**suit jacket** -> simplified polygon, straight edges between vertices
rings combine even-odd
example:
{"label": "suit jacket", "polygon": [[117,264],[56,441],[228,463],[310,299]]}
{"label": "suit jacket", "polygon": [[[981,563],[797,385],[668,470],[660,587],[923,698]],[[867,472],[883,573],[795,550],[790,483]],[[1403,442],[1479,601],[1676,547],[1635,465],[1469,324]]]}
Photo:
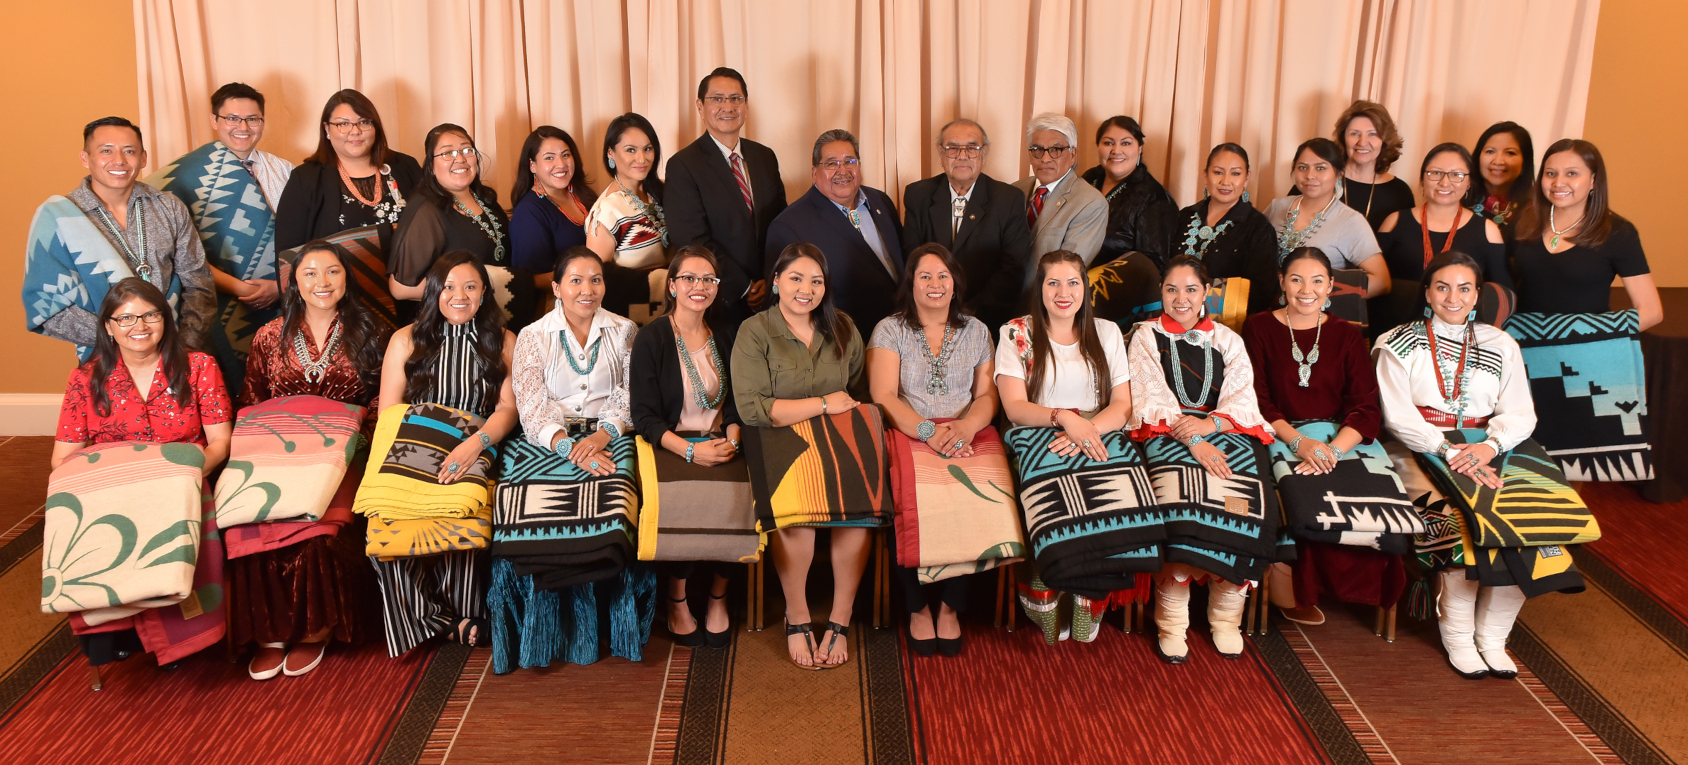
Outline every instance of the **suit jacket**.
{"label": "suit jacket", "polygon": [[[630,358],[630,412],[634,430],[655,448],[660,448],[662,435],[674,429],[680,421],[684,391],[682,376],[686,374],[678,353],[673,326],[668,316],[655,318],[635,335]],[[729,393],[722,400],[722,429],[731,424],[742,424],[733,397],[730,370],[736,328],[718,318],[706,315],[706,321],[713,335],[724,367],[720,372],[722,388]]]}
{"label": "suit jacket", "polygon": [[818,247],[826,258],[835,305],[850,315],[858,327],[873,327],[894,310],[896,292],[903,264],[900,225],[895,206],[883,191],[862,186],[875,225],[883,240],[885,252],[897,269],[896,277],[890,273],[868,245],[861,231],[852,226],[846,214],[813,186],[775,219],[768,230],[765,258],[766,268],[771,269],[783,249],[794,242],[808,242]]}
{"label": "suit jacket", "polygon": [[669,236],[669,253],[684,245],[699,245],[709,248],[719,260],[721,282],[718,300],[725,315],[741,320],[753,312],[741,299],[752,282],[766,278],[763,257],[769,225],[788,206],[775,152],[763,145],[741,137],[739,145],[755,207],[754,212],[744,204],[742,194],[729,164],[710,135],[706,133],[668,160],[663,205]]}
{"label": "suit jacket", "polygon": [[[1070,250],[1080,255],[1089,266],[1101,249],[1107,228],[1109,209],[1106,198],[1081,178],[1077,172],[1071,172],[1044,201],[1043,211],[1032,228],[1033,244],[1031,263],[1024,276],[1023,289],[1030,289],[1035,278],[1036,261],[1046,253],[1059,249]],[[1028,205],[1038,184],[1036,176],[1020,179],[1012,185],[1024,194]]]}
{"label": "suit jacket", "polygon": [[1033,266],[1031,231],[1026,221],[1024,194],[1011,185],[980,174],[969,197],[959,229],[952,234],[952,209],[950,185],[946,174],[910,183],[904,192],[905,218],[902,237],[905,257],[918,246],[935,242],[948,248],[964,270],[967,291],[962,298],[967,309],[993,330],[1022,312],[1023,274]]}

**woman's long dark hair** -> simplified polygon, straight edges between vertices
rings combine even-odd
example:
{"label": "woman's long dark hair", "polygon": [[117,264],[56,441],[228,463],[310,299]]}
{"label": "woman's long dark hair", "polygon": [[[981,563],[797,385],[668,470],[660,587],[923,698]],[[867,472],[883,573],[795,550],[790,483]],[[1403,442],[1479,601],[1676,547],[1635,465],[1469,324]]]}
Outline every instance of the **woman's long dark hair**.
{"label": "woman's long dark hair", "polygon": [[[319,238],[301,246],[295,266],[312,252],[327,252],[333,255],[341,266],[345,275],[345,292],[336,306],[341,328],[341,348],[353,365],[366,394],[373,398],[378,392],[387,338],[385,328],[377,322],[360,300],[360,292],[353,270],[353,256],[341,245]],[[305,322],[306,307],[301,294],[298,276],[296,271],[282,299],[282,352],[290,352],[291,340]],[[320,351],[327,341],[327,337],[315,338]]]}
{"label": "woman's long dark hair", "polygon": [[[100,306],[94,353],[83,368],[88,372],[95,412],[103,418],[112,415],[108,382],[113,371],[122,363],[121,352],[107,324],[120,306],[132,299],[139,299],[159,311],[162,317],[158,347],[161,368],[165,376],[169,393],[180,408],[186,408],[193,397],[189,379],[190,366],[186,348],[177,329],[173,310],[164,294],[146,280],[128,276],[109,288]],[[154,388],[148,392],[149,398],[159,392]]]}
{"label": "woman's long dark hair", "polygon": [[896,310],[894,314],[909,328],[916,331],[922,331],[917,305],[913,295],[919,262],[927,255],[939,257],[944,267],[950,274],[952,281],[951,299],[946,320],[953,329],[960,331],[964,315],[969,315],[965,308],[963,298],[966,291],[965,275],[960,264],[946,247],[936,243],[928,243],[915,248],[906,258],[900,289],[896,297]]}
{"label": "woman's long dark hair", "polygon": [[469,187],[487,207],[486,212],[491,215],[496,208],[498,216],[503,217],[496,192],[482,182],[481,174],[484,169],[484,157],[480,156],[473,138],[466,129],[451,123],[442,123],[429,131],[425,137],[423,177],[420,187],[435,205],[450,206],[455,197],[441,185],[434,173],[434,155],[438,144],[447,134],[460,134],[469,141],[470,147],[476,151],[478,157],[475,175]]}
{"label": "woman's long dark hair", "polygon": [[525,141],[516,165],[516,175],[509,199],[513,206],[535,186],[535,177],[529,166],[539,152],[541,146],[545,140],[554,139],[564,142],[574,160],[574,172],[570,179],[569,188],[589,211],[598,196],[589,186],[582,157],[575,141],[566,131],[551,125],[542,125],[531,132]]}
{"label": "woman's long dark hair", "polygon": [[501,387],[508,370],[503,359],[503,316],[493,297],[490,280],[485,266],[475,254],[465,250],[456,250],[442,255],[428,271],[416,322],[411,325],[412,352],[405,364],[406,385],[405,400],[411,404],[435,390],[438,360],[442,352],[446,321],[437,306],[446,281],[453,268],[466,264],[474,267],[482,285],[482,300],[472,322],[478,337],[476,352],[481,390],[481,416],[488,415],[497,404]]}
{"label": "woman's long dark hair", "polygon": [[771,283],[777,287],[780,274],[789,268],[792,263],[801,258],[808,258],[818,263],[825,288],[819,304],[811,311],[811,321],[815,329],[824,339],[833,343],[835,358],[842,359],[845,351],[844,347],[854,326],[852,317],[836,308],[828,265],[824,255],[818,247],[806,242],[795,242],[782,250],[771,271]]}
{"label": "woman's long dark hair", "polygon": [[1593,143],[1584,140],[1566,138],[1554,142],[1543,154],[1543,168],[1538,170],[1533,193],[1528,204],[1524,205],[1516,230],[1516,240],[1540,239],[1549,222],[1550,205],[1540,184],[1548,158],[1560,153],[1571,152],[1579,157],[1593,176],[1591,187],[1585,198],[1584,222],[1563,237],[1575,244],[1594,247],[1602,246],[1610,236],[1616,221],[1622,218],[1609,208],[1607,169],[1600,151]]}
{"label": "woman's long dark hair", "polygon": [[371,162],[378,171],[386,163],[389,150],[386,133],[376,107],[366,96],[357,90],[348,88],[332,94],[323,108],[319,122],[319,141],[317,149],[306,161],[313,162],[329,167],[336,167],[338,163],[337,155],[327,135],[329,121],[334,110],[341,104],[349,105],[359,117],[370,120],[373,126],[374,135],[369,156]]}
{"label": "woman's long dark hair", "polygon": [[[1515,203],[1528,197],[1535,178],[1535,171],[1532,139],[1527,129],[1512,121],[1506,121],[1492,125],[1481,134],[1471,153],[1475,161],[1481,162],[1482,153],[1489,141],[1495,136],[1502,133],[1511,134],[1519,145],[1522,162],[1519,175],[1513,181],[1506,194],[1508,201]],[[1479,178],[1480,187],[1486,197],[1487,191],[1486,183]]]}
{"label": "woman's long dark hair", "polygon": [[1435,146],[1426,153],[1421,164],[1420,181],[1426,188],[1431,184],[1423,177],[1432,159],[1444,153],[1452,153],[1464,163],[1470,184],[1466,193],[1460,200],[1459,205],[1468,208],[1482,202],[1486,194],[1483,181],[1478,171],[1478,167],[1472,156],[1463,145],[1453,142],[1445,142]]}
{"label": "woman's long dark hair", "polygon": [[661,168],[662,152],[659,139],[654,128],[646,118],[637,113],[630,112],[619,116],[611,120],[606,130],[604,142],[604,166],[613,181],[616,172],[610,164],[609,155],[628,129],[638,129],[647,135],[653,149],[653,162],[649,173],[642,183],[645,191],[658,203],[662,203],[663,184],[658,172]]}
{"label": "woman's long dark hair", "polygon": [[1041,291],[1048,272],[1054,265],[1065,263],[1073,266],[1086,282],[1081,291],[1079,309],[1073,320],[1075,334],[1078,338],[1081,354],[1093,374],[1099,410],[1111,404],[1111,373],[1106,355],[1095,329],[1087,274],[1083,258],[1070,250],[1055,250],[1042,255],[1037,266],[1037,276],[1034,285],[1035,303],[1029,317],[1032,348],[1032,363],[1027,370],[1026,384],[1029,397],[1042,392],[1045,369],[1056,375],[1053,356],[1047,329],[1049,322]]}
{"label": "woman's long dark hair", "polygon": [[[666,316],[673,313],[678,302],[674,291],[676,287],[674,281],[680,270],[679,266],[687,259],[695,258],[704,260],[719,278],[720,269],[718,260],[708,248],[700,245],[684,245],[674,252],[668,264],[668,291],[664,296],[663,304],[657,316]],[[706,321],[715,315],[720,304],[718,293],[717,298],[704,313]]]}

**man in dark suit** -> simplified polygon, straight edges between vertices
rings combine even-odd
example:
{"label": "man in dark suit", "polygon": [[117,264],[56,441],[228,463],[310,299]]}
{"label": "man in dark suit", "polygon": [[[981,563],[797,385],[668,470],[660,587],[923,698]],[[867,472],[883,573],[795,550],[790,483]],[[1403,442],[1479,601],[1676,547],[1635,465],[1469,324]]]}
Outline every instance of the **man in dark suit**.
{"label": "man in dark suit", "polygon": [[664,207],[672,251],[684,245],[700,245],[712,250],[719,262],[721,316],[735,326],[765,301],[768,292],[762,257],[769,225],[787,206],[786,192],[780,177],[777,157],[770,148],[740,136],[748,112],[747,87],[739,71],[719,66],[699,83],[696,107],[708,132],[671,157],[667,165]]}
{"label": "man in dark suit", "polygon": [[879,190],[862,186],[858,143],[851,133],[841,128],[824,132],[815,143],[812,156],[814,186],[775,219],[767,232],[766,262],[770,270],[785,247],[799,241],[816,245],[828,259],[829,283],[837,308],[849,314],[865,339],[877,323],[892,312],[903,266],[899,217],[889,197]]}
{"label": "man in dark suit", "polygon": [[938,145],[943,174],[909,184],[904,194],[905,220],[902,236],[905,256],[921,244],[938,243],[949,249],[963,268],[966,283],[965,306],[994,333],[1003,323],[1023,313],[1022,294],[1023,274],[1031,268],[1031,233],[1025,213],[1025,195],[1009,184],[991,178],[981,172],[989,151],[989,140],[983,128],[971,119],[956,119],[940,130]]}

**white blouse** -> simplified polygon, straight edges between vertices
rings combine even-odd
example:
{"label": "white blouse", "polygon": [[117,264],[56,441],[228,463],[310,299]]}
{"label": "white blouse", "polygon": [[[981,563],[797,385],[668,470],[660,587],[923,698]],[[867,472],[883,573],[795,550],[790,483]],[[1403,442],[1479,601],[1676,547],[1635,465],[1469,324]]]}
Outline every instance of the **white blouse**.
{"label": "white blouse", "polygon": [[[1125,430],[1135,431],[1144,426],[1169,425],[1183,414],[1183,408],[1162,365],[1156,336],[1172,338],[1193,336],[1197,343],[1205,340],[1219,353],[1223,363],[1223,374],[1218,399],[1210,412],[1228,418],[1237,429],[1256,429],[1265,427],[1265,421],[1259,410],[1253,379],[1253,370],[1242,339],[1235,331],[1206,317],[1188,332],[1171,319],[1163,316],[1153,320],[1139,322],[1134,329],[1129,349],[1132,377],[1133,412]],[[1200,356],[1190,355],[1199,362]]]}
{"label": "white blouse", "polygon": [[[1050,346],[1054,364],[1044,375],[1041,391],[1027,391],[1028,400],[1040,406],[1061,409],[1075,409],[1088,415],[1101,409],[1095,390],[1095,374],[1086,364],[1078,344],[1063,345],[1051,342]],[[1029,317],[1021,317],[1004,324],[997,346],[995,361],[995,375],[1025,380],[1032,351]],[[1094,319],[1094,326],[1108,365],[1110,389],[1132,380],[1122,331],[1112,322]]]}
{"label": "white blouse", "polygon": [[[622,434],[631,434],[629,373],[631,348],[637,327],[633,322],[599,307],[594,317],[583,347],[568,328],[562,306],[558,307],[520,331],[514,352],[512,380],[520,420],[528,441],[548,449],[557,431],[565,429],[565,417],[595,418],[614,423]],[[597,361],[584,376],[575,371],[565,353],[573,356],[578,367],[587,368],[594,342],[600,342]]]}
{"label": "white blouse", "polygon": [[[1422,320],[1398,326],[1378,339],[1374,348],[1384,424],[1395,437],[1416,453],[1433,452],[1444,440],[1442,427],[1428,423],[1417,407],[1453,414],[1458,407],[1449,403],[1438,388],[1437,374]],[[1527,374],[1517,342],[1503,331],[1491,325],[1478,323],[1475,328],[1476,344],[1466,359],[1467,380],[1462,391],[1466,403],[1462,413],[1467,417],[1489,417],[1486,434],[1498,441],[1503,451],[1510,451],[1532,434],[1536,421]],[[1431,319],[1447,378],[1454,377],[1466,328]],[[1450,387],[1454,379],[1445,379]]]}

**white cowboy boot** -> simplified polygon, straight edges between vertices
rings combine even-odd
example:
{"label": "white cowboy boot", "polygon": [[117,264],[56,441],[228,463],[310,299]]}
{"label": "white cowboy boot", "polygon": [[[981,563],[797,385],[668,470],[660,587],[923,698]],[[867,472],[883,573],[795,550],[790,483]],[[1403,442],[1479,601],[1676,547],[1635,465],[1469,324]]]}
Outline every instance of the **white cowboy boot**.
{"label": "white cowboy boot", "polygon": [[1475,645],[1484,663],[1488,666],[1490,675],[1502,679],[1512,679],[1518,675],[1517,667],[1506,652],[1506,641],[1521,609],[1527,598],[1518,586],[1501,586],[1497,587],[1482,587],[1477,599]]}
{"label": "white cowboy boot", "polygon": [[1216,578],[1209,583],[1208,614],[1214,645],[1222,657],[1230,659],[1238,658],[1243,654],[1245,644],[1240,628],[1246,597],[1245,591],[1239,586]]}
{"label": "white cowboy boot", "polygon": [[1157,599],[1156,618],[1158,637],[1154,647],[1158,658],[1169,664],[1181,664],[1188,660],[1188,649],[1186,635],[1189,621],[1190,582],[1168,580],[1160,583],[1156,589]]}
{"label": "white cowboy boot", "polygon": [[1487,675],[1488,670],[1474,643],[1476,606],[1479,587],[1477,582],[1466,579],[1463,568],[1456,568],[1441,572],[1437,603],[1439,616],[1439,630],[1450,664],[1457,673],[1468,679],[1481,679]]}

